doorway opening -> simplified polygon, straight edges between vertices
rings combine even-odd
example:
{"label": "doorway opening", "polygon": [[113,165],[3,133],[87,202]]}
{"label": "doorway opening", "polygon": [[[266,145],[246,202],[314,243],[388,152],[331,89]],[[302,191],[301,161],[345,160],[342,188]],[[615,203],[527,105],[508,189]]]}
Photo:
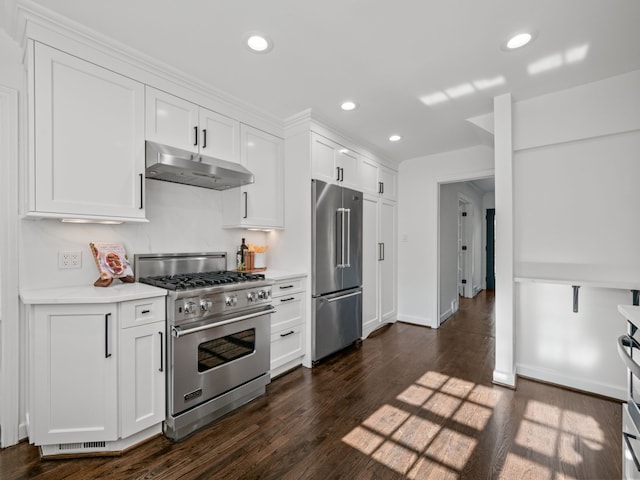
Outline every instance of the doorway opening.
{"label": "doorway opening", "polygon": [[[477,178],[463,178],[459,181],[439,182],[438,245],[438,326],[459,310],[461,299],[472,298],[487,287],[487,225],[485,217],[489,208],[495,212],[494,180],[493,176]],[[492,251],[491,266],[494,256]],[[495,275],[492,268],[492,279]],[[495,281],[491,288],[495,289]]]}

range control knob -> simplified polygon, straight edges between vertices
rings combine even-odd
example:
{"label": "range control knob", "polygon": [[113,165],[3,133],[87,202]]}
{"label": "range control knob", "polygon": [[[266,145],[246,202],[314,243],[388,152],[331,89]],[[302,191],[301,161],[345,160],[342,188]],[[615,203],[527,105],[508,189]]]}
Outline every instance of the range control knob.
{"label": "range control knob", "polygon": [[268,299],[270,295],[270,291],[268,290],[260,290],[258,293],[258,298],[261,299]]}
{"label": "range control knob", "polygon": [[226,306],[235,306],[237,303],[237,296],[235,295],[232,295],[225,297],[225,302]]}
{"label": "range control knob", "polygon": [[201,300],[200,303],[201,310],[205,312],[209,311],[212,306],[212,302],[208,300]]}
{"label": "range control knob", "polygon": [[196,310],[196,305],[194,302],[190,301],[189,301],[184,304],[184,313],[187,314],[191,314],[195,312]]}
{"label": "range control knob", "polygon": [[247,293],[247,298],[249,302],[252,302],[256,300],[257,296],[256,292],[252,291],[251,291]]}

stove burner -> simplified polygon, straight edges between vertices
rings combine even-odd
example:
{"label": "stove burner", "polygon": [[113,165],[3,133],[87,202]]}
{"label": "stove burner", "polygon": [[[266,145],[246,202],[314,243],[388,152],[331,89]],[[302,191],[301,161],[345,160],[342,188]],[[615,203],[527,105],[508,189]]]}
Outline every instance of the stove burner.
{"label": "stove burner", "polygon": [[248,281],[264,280],[266,275],[244,272],[221,271],[217,272],[203,272],[156,276],[140,278],[139,281],[145,283],[170,290],[187,290],[225,284],[235,284]]}

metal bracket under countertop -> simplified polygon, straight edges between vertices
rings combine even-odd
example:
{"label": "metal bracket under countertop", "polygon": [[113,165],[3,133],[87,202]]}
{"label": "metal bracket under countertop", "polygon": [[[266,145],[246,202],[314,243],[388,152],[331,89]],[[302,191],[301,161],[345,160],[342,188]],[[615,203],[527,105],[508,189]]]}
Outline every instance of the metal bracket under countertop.
{"label": "metal bracket under countertop", "polygon": [[[580,285],[572,285],[573,293],[573,312],[576,313],[578,312],[579,300],[579,291]],[[640,290],[635,289],[631,290],[632,294],[632,304],[635,306],[640,306]]]}

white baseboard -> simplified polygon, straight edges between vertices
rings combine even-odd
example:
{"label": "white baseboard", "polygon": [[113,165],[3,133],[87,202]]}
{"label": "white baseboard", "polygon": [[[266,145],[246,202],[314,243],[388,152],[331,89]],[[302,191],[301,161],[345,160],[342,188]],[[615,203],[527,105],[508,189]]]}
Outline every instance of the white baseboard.
{"label": "white baseboard", "polygon": [[595,381],[588,379],[564,375],[560,373],[537,367],[528,365],[516,364],[516,370],[518,375],[550,383],[604,396],[620,400],[626,400],[628,396],[625,387]]}
{"label": "white baseboard", "polygon": [[494,370],[493,375],[493,383],[500,385],[506,386],[511,388],[515,388],[516,384],[516,376],[514,372],[505,372]]}
{"label": "white baseboard", "polygon": [[434,325],[434,322],[427,318],[415,316],[407,315],[399,313],[398,316],[398,320],[405,322],[433,328],[438,328],[438,325]]}
{"label": "white baseboard", "polygon": [[451,315],[452,317],[453,313],[451,309],[449,309],[444,312],[440,314],[440,318],[439,319],[441,325],[444,321],[446,321]]}

